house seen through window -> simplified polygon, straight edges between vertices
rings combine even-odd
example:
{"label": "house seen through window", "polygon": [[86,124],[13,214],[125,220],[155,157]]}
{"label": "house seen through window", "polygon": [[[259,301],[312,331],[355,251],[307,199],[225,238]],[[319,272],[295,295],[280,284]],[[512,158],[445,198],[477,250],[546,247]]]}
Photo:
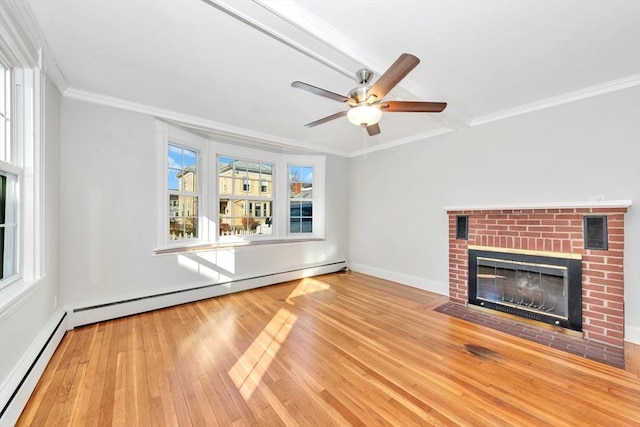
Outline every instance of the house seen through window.
{"label": "house seen through window", "polygon": [[168,144],[168,179],[169,201],[169,234],[171,240],[181,240],[198,238],[198,215],[199,207],[198,168],[198,153],[194,151],[174,145]]}
{"label": "house seen through window", "polygon": [[272,235],[273,215],[273,194],[268,190],[273,179],[274,164],[270,163],[220,156],[218,160],[218,178],[219,236],[268,235]]}
{"label": "house seen through window", "polygon": [[294,234],[301,233],[313,233],[313,167],[309,166],[291,165],[289,167],[289,232]]}

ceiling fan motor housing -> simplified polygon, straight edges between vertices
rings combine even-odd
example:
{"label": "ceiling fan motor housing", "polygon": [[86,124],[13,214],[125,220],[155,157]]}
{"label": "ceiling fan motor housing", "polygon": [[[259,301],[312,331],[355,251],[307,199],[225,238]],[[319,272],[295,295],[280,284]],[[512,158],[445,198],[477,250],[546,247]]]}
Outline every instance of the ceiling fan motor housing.
{"label": "ceiling fan motor housing", "polygon": [[369,86],[360,86],[351,90],[348,95],[351,99],[355,101],[356,102],[347,102],[352,106],[360,104],[366,101],[367,96],[367,92],[369,88]]}
{"label": "ceiling fan motor housing", "polygon": [[356,81],[359,85],[367,85],[370,83],[373,76],[373,72],[372,71],[365,68],[359,70],[355,73],[355,77]]}

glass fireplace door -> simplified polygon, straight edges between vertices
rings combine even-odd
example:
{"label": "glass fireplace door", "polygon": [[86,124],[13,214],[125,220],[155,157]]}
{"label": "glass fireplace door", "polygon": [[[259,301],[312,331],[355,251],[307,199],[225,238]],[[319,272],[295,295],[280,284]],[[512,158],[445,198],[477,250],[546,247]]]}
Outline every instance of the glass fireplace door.
{"label": "glass fireplace door", "polygon": [[562,266],[514,261],[497,259],[485,257],[477,257],[477,299],[515,307],[524,310],[543,313],[548,316],[564,319],[568,319],[568,292],[567,267]]}

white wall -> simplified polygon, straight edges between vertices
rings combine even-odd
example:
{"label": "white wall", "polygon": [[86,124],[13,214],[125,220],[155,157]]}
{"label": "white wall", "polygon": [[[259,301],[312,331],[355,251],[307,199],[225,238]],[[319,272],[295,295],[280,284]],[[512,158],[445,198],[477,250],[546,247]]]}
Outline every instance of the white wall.
{"label": "white wall", "polygon": [[[156,242],[156,153],[155,118],[146,115],[66,98],[63,102],[63,134],[60,158],[60,230],[61,236],[60,255],[61,298],[66,308],[74,309],[199,286],[262,276],[346,260],[347,248],[348,186],[348,159],[327,156],[326,203],[326,241],[292,243],[180,254],[154,256],[153,252]],[[204,297],[280,280],[289,276],[269,276],[262,279],[220,287],[197,297]],[[136,308],[116,314],[121,315],[138,310],[154,308],[158,305],[136,304]],[[159,305],[181,302],[171,297]],[[84,314],[76,312],[75,317],[80,318]]]}
{"label": "white wall", "polygon": [[[63,316],[57,300],[58,286],[58,201],[59,192],[58,169],[60,109],[60,95],[54,85],[49,82],[45,85],[44,154],[42,159],[44,167],[44,204],[43,208],[44,226],[44,277],[26,291],[10,305],[4,307],[0,314],[0,411],[6,406],[11,396],[21,382]],[[19,415],[23,404],[29,396],[43,369],[65,330],[63,326],[32,370],[32,375],[26,380],[0,420],[0,425],[11,425],[13,419]]]}
{"label": "white wall", "polygon": [[625,305],[626,340],[640,343],[640,201],[640,88],[636,87],[459,131],[449,134],[352,159],[350,165],[350,241],[349,260],[351,268],[448,295],[448,224],[444,206],[541,202],[584,201],[595,195],[602,195],[609,200],[633,200],[625,219]]}

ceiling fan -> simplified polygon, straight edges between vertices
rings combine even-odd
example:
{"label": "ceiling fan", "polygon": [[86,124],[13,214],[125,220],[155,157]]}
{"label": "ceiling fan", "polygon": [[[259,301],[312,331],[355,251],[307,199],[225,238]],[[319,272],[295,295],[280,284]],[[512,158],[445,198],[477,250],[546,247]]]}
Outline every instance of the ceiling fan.
{"label": "ceiling fan", "polygon": [[448,104],[444,102],[384,101],[381,99],[392,89],[412,70],[419,64],[420,60],[415,56],[404,52],[380,77],[372,86],[370,81],[374,73],[367,69],[362,69],[356,72],[355,76],[358,86],[350,91],[347,97],[300,81],[293,82],[290,86],[301,89],[341,102],[348,103],[350,109],[336,113],[304,125],[308,127],[313,127],[344,116],[352,123],[366,128],[370,136],[376,135],[380,133],[379,121],[383,112],[424,112],[433,113],[442,112]]}

